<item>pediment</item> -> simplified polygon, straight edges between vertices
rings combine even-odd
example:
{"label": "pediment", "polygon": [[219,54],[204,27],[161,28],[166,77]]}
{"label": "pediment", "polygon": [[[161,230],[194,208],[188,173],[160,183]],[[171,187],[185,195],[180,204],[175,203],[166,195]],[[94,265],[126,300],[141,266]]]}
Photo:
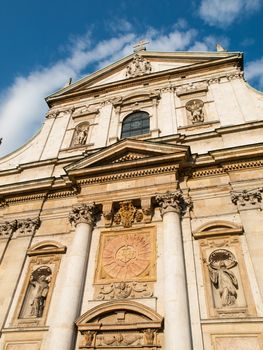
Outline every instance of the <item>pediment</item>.
{"label": "pediment", "polygon": [[[97,87],[129,80],[138,77],[148,75],[157,74],[164,71],[170,71],[176,69],[180,70],[185,67],[189,69],[199,64],[200,65],[218,60],[220,61],[235,55],[238,59],[237,53],[219,52],[176,52],[164,53],[156,52],[140,51],[140,52],[127,56],[99,70],[64,88],[47,97],[46,100],[49,104],[54,99],[55,99],[76,93],[84,92]],[[136,55],[139,57],[138,61],[140,65],[139,72],[136,69],[136,61],[133,65]]]}
{"label": "pediment", "polygon": [[154,164],[159,164],[167,162],[179,162],[189,156],[189,147],[187,146],[168,144],[130,139],[126,139],[101,150],[93,154],[85,156],[76,163],[69,165],[65,169],[68,174],[80,174],[87,171],[112,171],[123,168],[142,167]]}

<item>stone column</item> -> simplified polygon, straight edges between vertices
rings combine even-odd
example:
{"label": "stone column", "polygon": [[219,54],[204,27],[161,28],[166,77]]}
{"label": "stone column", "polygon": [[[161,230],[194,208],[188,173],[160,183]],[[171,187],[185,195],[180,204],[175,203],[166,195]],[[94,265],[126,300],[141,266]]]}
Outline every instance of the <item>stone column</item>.
{"label": "stone column", "polygon": [[164,301],[165,323],[164,340],[166,350],[174,350],[181,349],[188,350],[192,349],[191,334],[191,327],[189,315],[186,277],[181,226],[180,217],[182,206],[186,204],[180,191],[177,191],[172,193],[168,192],[163,195],[157,195],[156,199],[161,208],[161,214],[163,218],[163,238],[164,242],[163,246],[164,268]]}
{"label": "stone column", "polygon": [[55,313],[54,321],[50,325],[50,331],[45,349],[55,349],[72,350],[76,335],[74,323],[79,315],[82,299],[86,273],[87,269],[89,252],[90,251],[91,235],[94,223],[94,214],[95,206],[94,204],[88,205],[83,204],[75,207],[69,215],[69,220],[76,228],[73,240],[69,249],[66,255],[65,267],[63,276],[61,275],[62,281],[56,302],[56,305],[54,305]]}

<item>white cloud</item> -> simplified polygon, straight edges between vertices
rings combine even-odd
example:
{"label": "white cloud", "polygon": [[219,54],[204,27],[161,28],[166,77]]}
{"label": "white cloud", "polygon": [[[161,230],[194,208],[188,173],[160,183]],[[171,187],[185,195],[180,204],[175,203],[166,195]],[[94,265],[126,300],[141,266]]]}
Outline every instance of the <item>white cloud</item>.
{"label": "white cloud", "polygon": [[236,20],[241,17],[245,15],[251,14],[251,13],[256,11],[260,8],[261,4],[261,0],[202,0],[199,9],[199,14],[202,19],[208,24],[220,27],[224,27],[228,26]]}
{"label": "white cloud", "polygon": [[165,34],[160,32],[153,28],[149,28],[143,35],[131,32],[114,37],[108,40],[100,41],[93,47],[91,33],[88,33],[82,37],[75,37],[70,40],[74,43],[64,60],[60,60],[51,66],[34,70],[27,76],[20,76],[16,78],[12,85],[0,93],[0,137],[3,137],[3,143],[0,148],[1,155],[5,154],[15,149],[27,140],[40,126],[44,118],[43,116],[47,109],[44,97],[64,86],[70,77],[76,80],[89,69],[96,67],[101,67],[111,63],[122,57],[132,53],[132,46],[142,38],[146,38],[150,41],[149,50],[164,51],[187,50],[194,47],[197,50],[204,50],[211,49],[212,37],[207,37],[202,40],[197,40],[198,34],[197,30],[188,28],[186,23],[181,22],[180,26],[174,26],[170,32]]}
{"label": "white cloud", "polygon": [[248,80],[254,85],[261,89],[263,89],[263,57],[260,58],[260,59],[253,61],[249,62],[246,67],[245,72],[245,76],[247,80]]}

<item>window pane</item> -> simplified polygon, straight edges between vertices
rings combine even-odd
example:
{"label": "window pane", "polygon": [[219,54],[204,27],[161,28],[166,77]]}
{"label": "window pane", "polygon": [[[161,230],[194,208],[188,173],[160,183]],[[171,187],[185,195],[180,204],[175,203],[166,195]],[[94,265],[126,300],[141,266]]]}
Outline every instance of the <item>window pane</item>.
{"label": "window pane", "polygon": [[123,120],[121,138],[136,136],[143,134],[149,133],[149,116],[147,112],[139,111],[133,113],[129,115]]}

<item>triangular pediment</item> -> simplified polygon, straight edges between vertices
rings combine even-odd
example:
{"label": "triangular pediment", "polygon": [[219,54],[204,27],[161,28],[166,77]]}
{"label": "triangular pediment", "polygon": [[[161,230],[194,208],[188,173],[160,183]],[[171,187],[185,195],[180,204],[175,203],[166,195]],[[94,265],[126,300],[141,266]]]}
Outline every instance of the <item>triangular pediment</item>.
{"label": "triangular pediment", "polygon": [[173,160],[178,162],[189,156],[189,148],[186,146],[176,145],[130,139],[125,139],[90,155],[87,155],[77,162],[66,167],[65,169],[67,173],[81,174],[82,172],[95,170],[100,171],[114,171],[114,169],[137,167],[146,166],[155,163],[169,162]]}
{"label": "triangular pediment", "polygon": [[[223,61],[228,58],[236,56],[236,58],[240,57],[240,53],[218,52],[176,52],[164,53],[156,52],[140,51],[140,52],[127,56],[93,73],[47,97],[46,100],[49,104],[54,99],[95,89],[101,86],[107,86],[112,84],[136,78],[148,75],[155,75],[164,71],[182,70],[187,67],[188,70],[197,65],[207,64],[207,62]],[[139,70],[136,67],[138,64]]]}

